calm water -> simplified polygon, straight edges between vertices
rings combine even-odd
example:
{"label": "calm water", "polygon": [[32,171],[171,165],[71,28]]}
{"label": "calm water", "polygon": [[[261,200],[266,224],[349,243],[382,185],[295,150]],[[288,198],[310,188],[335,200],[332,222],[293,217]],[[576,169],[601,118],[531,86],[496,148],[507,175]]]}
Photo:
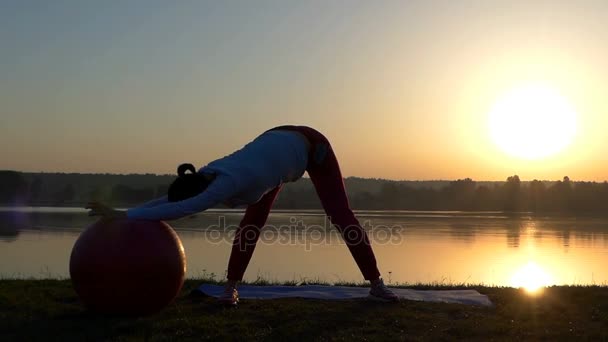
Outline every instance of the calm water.
{"label": "calm water", "polygon": [[[422,212],[387,211],[363,211],[356,213],[370,234],[383,277],[393,282],[482,283],[489,285],[528,286],[558,284],[608,284],[608,219],[521,216],[509,217],[501,213]],[[318,279],[330,282],[363,280],[344,243],[319,211],[275,211],[271,216],[246,274],[247,279],[291,280]],[[0,207],[0,276],[24,278],[68,278],[68,262],[72,246],[83,228],[95,221],[83,209],[33,208],[8,209]],[[170,222],[182,240],[188,259],[188,277],[195,277],[211,273],[223,277],[229,255],[231,238],[242,214],[238,211],[212,211],[190,218]]]}

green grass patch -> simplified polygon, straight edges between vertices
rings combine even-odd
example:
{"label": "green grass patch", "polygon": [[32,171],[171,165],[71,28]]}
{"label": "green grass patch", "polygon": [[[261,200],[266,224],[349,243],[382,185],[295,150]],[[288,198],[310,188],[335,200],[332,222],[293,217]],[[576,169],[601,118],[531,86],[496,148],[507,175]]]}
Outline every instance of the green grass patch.
{"label": "green grass patch", "polygon": [[608,288],[596,286],[580,287],[561,286],[545,289],[541,295],[531,296],[519,289],[477,286],[419,285],[414,288],[436,289],[473,288],[488,296],[496,306],[490,308],[464,305],[407,301],[396,304],[377,303],[363,300],[343,301],[331,301],[292,299],[268,300],[243,300],[237,309],[218,306],[212,298],[189,295],[203,280],[187,280],[181,293],[176,301],[160,313],[145,317],[115,317],[92,314],[84,309],[72,288],[69,280],[0,280],[0,335],[2,341],[22,340],[27,341],[122,341],[281,340],[433,340],[509,340],[520,339],[571,340],[577,338],[588,340],[608,340]]}

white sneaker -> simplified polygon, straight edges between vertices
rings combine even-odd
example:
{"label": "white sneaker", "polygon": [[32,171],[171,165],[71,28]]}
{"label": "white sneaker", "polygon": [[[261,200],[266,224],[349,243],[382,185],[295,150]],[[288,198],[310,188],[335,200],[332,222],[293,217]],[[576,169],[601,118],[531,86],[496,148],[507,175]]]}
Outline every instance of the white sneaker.
{"label": "white sneaker", "polygon": [[226,285],[224,291],[221,296],[217,299],[220,304],[230,306],[237,306],[239,301],[239,295],[237,290],[235,286],[230,285]]}
{"label": "white sneaker", "polygon": [[382,279],[378,279],[380,280],[372,282],[372,283],[368,297],[368,299],[386,302],[399,302],[399,297],[385,285]]}

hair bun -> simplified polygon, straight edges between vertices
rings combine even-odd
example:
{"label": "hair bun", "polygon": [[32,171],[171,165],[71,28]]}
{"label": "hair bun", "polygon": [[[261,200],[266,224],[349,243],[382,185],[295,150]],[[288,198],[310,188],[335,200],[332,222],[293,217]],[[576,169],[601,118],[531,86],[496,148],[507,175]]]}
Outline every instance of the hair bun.
{"label": "hair bun", "polygon": [[193,164],[188,163],[184,163],[184,164],[179,165],[177,169],[178,176],[180,176],[180,177],[185,175],[186,171],[190,170],[192,174],[196,173],[196,170]]}

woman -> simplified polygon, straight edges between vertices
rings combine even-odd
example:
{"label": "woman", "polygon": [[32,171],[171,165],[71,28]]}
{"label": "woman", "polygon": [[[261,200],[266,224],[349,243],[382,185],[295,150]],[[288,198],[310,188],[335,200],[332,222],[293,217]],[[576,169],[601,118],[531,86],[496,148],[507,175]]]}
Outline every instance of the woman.
{"label": "woman", "polygon": [[192,164],[183,164],[178,167],[178,177],[171,185],[166,196],[125,211],[118,211],[98,203],[91,203],[86,207],[91,209],[90,215],[156,220],[170,220],[198,213],[221,203],[231,207],[247,205],[246,212],[236,233],[228,266],[227,281],[224,293],[219,299],[223,304],[234,305],[238,303],[237,283],[242,280],[260,234],[260,230],[265,224],[273,203],[283,183],[297,181],[307,171],[328,217],[340,232],[364,277],[371,285],[369,298],[384,301],[398,301],[398,297],[384,285],[377,267],[375,257],[366,233],[354,215],[349,205],[337,159],[327,138],[313,128],[302,126],[280,126],[267,131],[239,150],[223,158],[214,161],[197,171]]}

